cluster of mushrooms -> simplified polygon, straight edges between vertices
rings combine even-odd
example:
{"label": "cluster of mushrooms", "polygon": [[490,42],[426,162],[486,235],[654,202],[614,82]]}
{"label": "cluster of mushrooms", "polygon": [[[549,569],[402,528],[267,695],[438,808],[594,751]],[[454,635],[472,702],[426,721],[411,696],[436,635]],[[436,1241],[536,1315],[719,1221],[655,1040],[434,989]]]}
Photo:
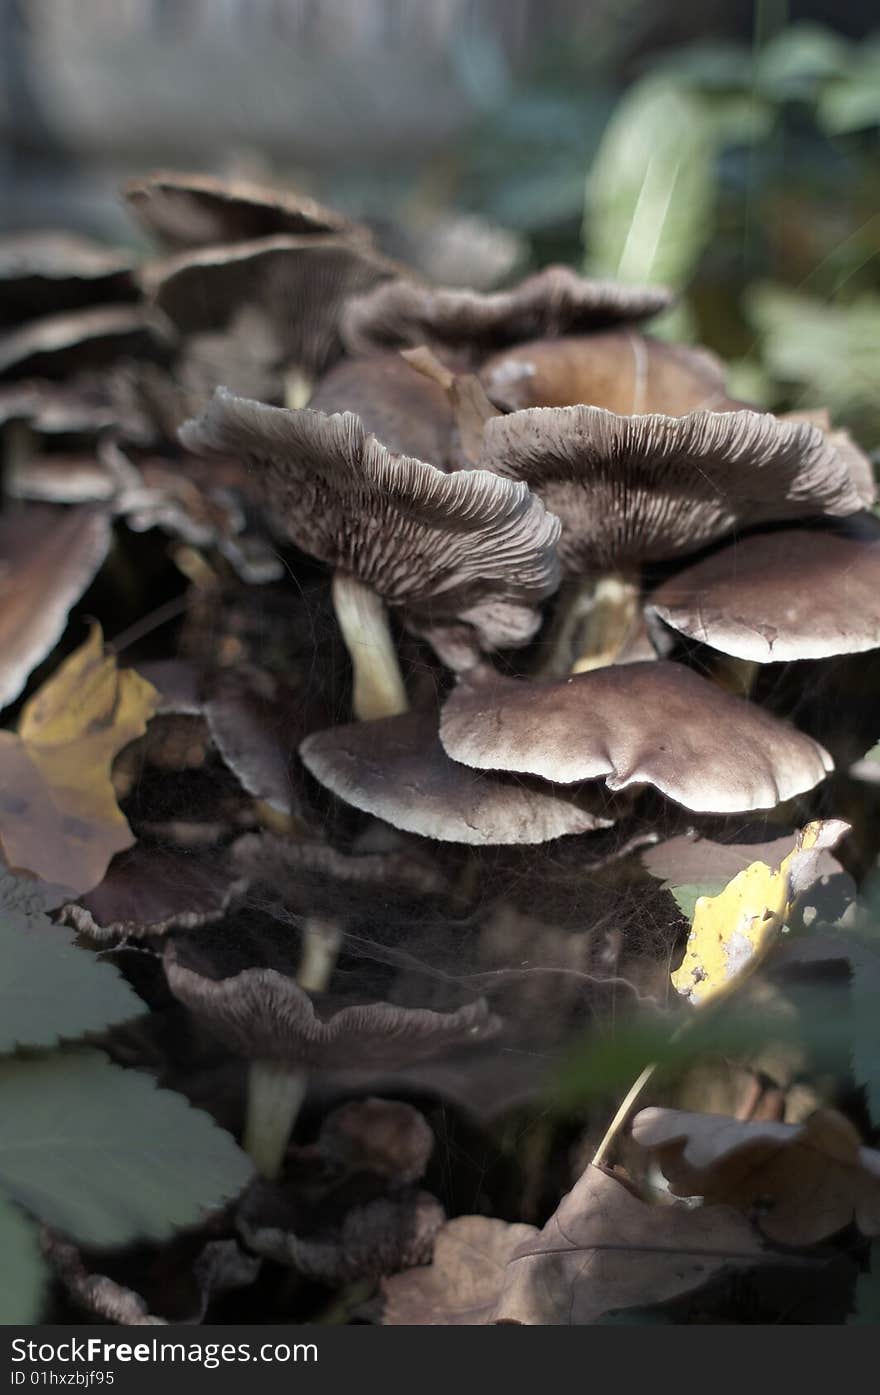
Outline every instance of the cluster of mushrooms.
{"label": "cluster of mushrooms", "polygon": [[[618,858],[668,825],[771,811],[816,789],[834,766],[823,744],[753,699],[759,667],[880,648],[880,544],[871,461],[819,410],[779,417],[728,396],[722,365],[708,352],[655,339],[641,327],[670,304],[666,291],[595,281],[553,265],[498,293],[435,286],[380,253],[368,230],[305,198],[236,181],[161,173],[130,182],[124,198],[159,250],[145,261],[65,235],[7,238],[1,246],[0,413],[6,444],[2,557],[29,613],[4,596],[2,701],[12,703],[63,633],[69,613],[111,558],[113,527],[169,539],[181,573],[198,591],[207,562],[249,593],[287,587],[281,634],[302,624],[310,604],[287,574],[313,565],[350,659],[350,708],[309,715],[284,673],[252,674],[235,648],[201,666],[185,655],[143,666],[163,695],[156,721],[201,723],[193,766],[209,745],[251,801],[249,820],[216,832],[201,883],[191,854],[183,881],[170,861],[151,909],[131,893],[137,858],[149,854],[151,826],[104,882],[64,911],[86,935],[165,939],[164,972],[171,994],[251,1066],[246,1142],[265,1173],[279,1173],[292,1124],[313,1072],[391,1070],[499,1038],[504,1018],[479,995],[452,1009],[328,998],[348,928],[376,897],[384,919],[416,925],[435,906],[460,901],[483,875],[464,852],[521,847],[551,885],[558,860],[598,867],[613,837]],[[298,963],[218,970],[209,932],[243,893],[279,900],[300,930]],[[330,665],[337,639],[316,628],[313,666]],[[186,930],[206,925],[201,947],[187,946]]]}

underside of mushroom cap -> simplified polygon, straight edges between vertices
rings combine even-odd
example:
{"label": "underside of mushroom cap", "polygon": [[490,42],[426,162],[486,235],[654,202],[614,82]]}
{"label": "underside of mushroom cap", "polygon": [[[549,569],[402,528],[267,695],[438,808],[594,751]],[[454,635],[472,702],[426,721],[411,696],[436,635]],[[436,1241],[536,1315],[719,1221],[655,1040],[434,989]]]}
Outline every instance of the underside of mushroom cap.
{"label": "underside of mushroom cap", "polygon": [[527,482],[561,520],[560,558],[564,572],[577,576],[600,569],[623,569],[692,552],[739,528],[824,514],[844,516],[862,507],[846,462],[815,425],[781,420],[767,413],[698,411],[679,418],[662,415],[619,416],[597,407],[533,408],[488,420],[485,426],[480,466]]}
{"label": "underside of mushroom cap", "polygon": [[50,231],[0,236],[0,324],[12,324],[44,314],[56,314],[92,305],[135,299],[135,282],[132,274],[133,258],[128,252],[108,247],[74,234]]}
{"label": "underside of mushroom cap", "polygon": [[487,471],[445,473],[413,457],[392,455],[349,413],[329,416],[306,409],[290,411],[239,398],[218,389],[202,418],[182,426],[179,437],[189,449],[244,457],[261,470],[269,501],[292,540],[306,552],[361,580],[391,605],[405,607],[430,624],[462,619],[473,625],[486,649],[525,642],[537,622],[534,609],[559,584],[555,548],[560,524],[526,487]]}
{"label": "underside of mushroom cap", "polygon": [[451,760],[440,745],[434,713],[414,711],[396,717],[332,728],[309,736],[300,746],[300,756],[313,777],[345,802],[400,829],[437,840],[478,845],[537,844],[567,835],[608,827],[615,821],[601,812],[608,804],[594,793],[583,799],[578,791],[555,788],[542,782],[483,774]]}
{"label": "underside of mushroom cap", "polygon": [[43,316],[0,335],[0,377],[41,376],[54,379],[98,367],[105,368],[122,356],[153,358],[166,355],[170,328],[158,316],[138,305],[121,303]]}
{"label": "underside of mushroom cap", "polygon": [[307,235],[337,233],[351,234],[356,227],[342,215],[297,192],[238,178],[224,178],[203,173],[158,171],[130,180],[123,186],[122,195],[141,223],[171,249],[260,238],[279,234]]}
{"label": "underside of mushroom cap", "polygon": [[462,678],[441,713],[440,740],[450,758],[481,770],[519,772],[562,784],[603,779],[613,791],[650,784],[671,800],[699,813],[734,813],[771,807],[815,787],[833,766],[830,756],[818,743],[750,703],[733,696],[678,663],[659,661],[601,668],[554,683],[533,683],[480,673]]}
{"label": "underside of mushroom cap", "polygon": [[623,414],[660,412],[673,417],[701,409],[720,411],[740,410],[748,405],[727,395],[723,364],[705,349],[667,343],[625,328],[598,333],[520,343],[487,359],[480,368],[480,379],[490,399],[506,411],[538,407],[559,407],[588,404]]}
{"label": "underside of mushroom cap", "polygon": [[258,311],[269,321],[285,360],[312,373],[322,372],[342,353],[339,318],[347,299],[400,272],[400,268],[361,242],[333,236],[298,237],[279,235],[245,242],[217,245],[185,252],[147,266],[142,273],[144,289],[181,332],[189,334],[226,330],[245,306]]}
{"label": "underside of mushroom cap", "polygon": [[164,955],[165,973],[171,992],[236,1051],[249,1059],[282,1061],[301,1069],[344,1069],[353,1067],[402,1065],[491,1039],[502,1026],[481,998],[451,1013],[381,1002],[344,1007],[322,1020],[308,995],[294,980],[272,969],[248,969],[224,980],[209,978],[182,963],[172,943]]}
{"label": "underside of mushroom cap", "polygon": [[651,596],[647,609],[680,633],[729,655],[760,663],[822,658],[880,648],[880,526],[871,515],[849,519],[846,526],[834,531],[795,529],[752,535],[730,543],[662,584]]}
{"label": "underside of mushroom cap", "polygon": [[351,302],[346,311],[342,336],[351,352],[368,352],[375,349],[413,347],[427,343],[475,355],[485,353],[520,340],[579,333],[619,323],[642,320],[667,307],[673,298],[668,290],[583,278],[567,266],[552,265],[529,277],[511,290],[485,293],[462,289],[431,288],[398,279]]}

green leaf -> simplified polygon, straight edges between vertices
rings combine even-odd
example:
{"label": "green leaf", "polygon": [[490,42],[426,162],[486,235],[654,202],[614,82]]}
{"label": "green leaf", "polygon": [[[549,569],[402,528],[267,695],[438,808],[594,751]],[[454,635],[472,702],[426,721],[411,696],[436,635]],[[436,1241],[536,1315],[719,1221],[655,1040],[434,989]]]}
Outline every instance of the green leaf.
{"label": "green leaf", "polygon": [[821,82],[846,72],[850,60],[851,46],[828,28],[805,21],[785,28],[768,40],[758,54],[755,70],[755,82],[764,94],[776,100],[812,100]]}
{"label": "green leaf", "polygon": [[669,889],[684,916],[691,922],[694,918],[696,901],[700,896],[714,897],[720,894],[728,883],[729,879],[715,879],[700,883],[673,886]]}
{"label": "green leaf", "polygon": [[588,181],[586,222],[589,270],[629,282],[658,282],[681,288],[688,280],[712,234],[715,190],[714,160],[718,135],[699,96],[675,84],[649,77],[633,86],[616,109],[606,129]]}
{"label": "green leaf", "polygon": [[846,304],[833,304],[778,286],[756,286],[747,294],[747,314],[763,336],[762,355],[767,367],[780,382],[801,388],[800,401],[826,406],[832,414],[854,427],[859,416],[874,427],[880,423],[877,405],[880,394],[880,357],[877,353],[877,327],[880,322],[880,296],[863,295]]}
{"label": "green leaf", "polygon": [[72,933],[40,917],[25,928],[12,927],[5,918],[0,919],[0,1053],[12,1051],[19,1047],[45,1047],[131,1019],[144,1011],[146,1007],[113,966],[74,944]]}
{"label": "green leaf", "polygon": [[817,107],[818,121],[832,136],[873,127],[880,124],[880,38],[863,44],[855,62],[846,74],[828,83],[819,96]]}
{"label": "green leaf", "polygon": [[97,1051],[69,1048],[41,1058],[17,1058],[0,1063],[0,1186],[31,1213],[81,1242],[97,1246],[121,1245],[138,1238],[162,1239],[178,1227],[192,1224],[239,1193],[252,1174],[252,1165],[232,1139],[208,1115],[191,1107],[183,1097],[158,1088],[150,1076],[116,1067]]}
{"label": "green leaf", "polygon": [[869,1271],[860,1275],[856,1285],[854,1310],[848,1319],[848,1325],[880,1325],[880,1245],[876,1241],[871,1247],[871,1261]]}
{"label": "green leaf", "polygon": [[46,1281],[46,1268],[40,1252],[37,1230],[33,1223],[5,1198],[0,1197],[0,1325],[34,1324],[39,1320]]}

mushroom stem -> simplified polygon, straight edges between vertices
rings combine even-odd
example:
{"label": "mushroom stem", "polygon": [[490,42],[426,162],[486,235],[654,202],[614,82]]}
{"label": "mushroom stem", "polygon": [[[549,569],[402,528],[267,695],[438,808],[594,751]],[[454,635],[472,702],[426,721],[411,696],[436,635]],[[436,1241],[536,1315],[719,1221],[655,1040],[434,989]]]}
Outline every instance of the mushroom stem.
{"label": "mushroom stem", "polygon": [[292,1068],[285,1063],[273,1060],[256,1060],[251,1063],[248,1080],[247,1113],[243,1144],[261,1173],[268,1178],[276,1178],[281,1172],[283,1160],[290,1134],[306,1092],[307,1072]]}
{"label": "mushroom stem", "polygon": [[[276,1061],[257,1060],[251,1063],[248,1080],[247,1117],[244,1138],[244,1147],[265,1177],[274,1178],[280,1174],[287,1145],[307,1089],[308,1073]],[[316,917],[307,917],[303,931],[302,957],[296,982],[309,992],[321,992],[326,988],[332,974],[343,938],[342,928],[337,922]]]}
{"label": "mushroom stem", "polygon": [[750,697],[761,666],[758,662],[719,653],[715,659],[713,676],[717,684],[725,690],[744,698]]}
{"label": "mushroom stem", "polygon": [[285,405],[288,409],[297,410],[306,407],[311,397],[314,385],[313,380],[299,368],[291,368],[284,375],[284,397]]}
{"label": "mushroom stem", "polygon": [[572,673],[586,672],[613,664],[632,633],[639,613],[639,589],[637,583],[628,578],[610,573],[596,582],[593,592],[592,601],[579,636],[578,653],[571,669]]}
{"label": "mushroom stem", "polygon": [[542,678],[560,678],[566,675],[610,665],[633,634],[639,615],[639,585],[635,579],[616,574],[608,576],[572,579],[564,583],[550,628],[545,653],[535,676]]}
{"label": "mushroom stem", "polygon": [[327,986],[336,963],[343,936],[342,928],[337,922],[316,917],[308,917],[305,922],[303,934],[302,957],[297,975],[298,985],[310,992],[322,992]]}
{"label": "mushroom stem", "polygon": [[334,608],[354,670],[353,709],[356,718],[365,721],[399,714],[407,710],[408,704],[405,688],[391,634],[386,607],[381,599],[373,590],[351,574],[337,571],[334,575],[332,589]]}

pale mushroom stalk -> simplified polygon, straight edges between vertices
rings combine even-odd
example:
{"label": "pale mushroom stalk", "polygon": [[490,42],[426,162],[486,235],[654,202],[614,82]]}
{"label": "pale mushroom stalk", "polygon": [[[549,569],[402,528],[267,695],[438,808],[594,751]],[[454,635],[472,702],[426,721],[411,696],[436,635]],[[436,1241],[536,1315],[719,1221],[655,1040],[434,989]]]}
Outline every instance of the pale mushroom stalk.
{"label": "pale mushroom stalk", "polygon": [[612,664],[631,636],[638,620],[640,587],[637,578],[619,573],[609,573],[598,578],[577,578],[565,583],[548,638],[546,651],[534,675],[543,678],[561,677],[568,673],[580,673]]}
{"label": "pale mushroom stalk", "polygon": [[637,580],[622,574],[612,573],[599,579],[593,590],[592,603],[586,617],[577,648],[578,653],[571,669],[572,673],[586,672],[614,663],[632,633],[639,614],[639,586]]}
{"label": "pale mushroom stalk", "polygon": [[332,589],[334,609],[353,667],[353,711],[358,720],[366,721],[399,714],[408,709],[408,700],[390,628],[386,606],[373,589],[349,573],[338,571],[334,574]]}
{"label": "pale mushroom stalk", "polygon": [[293,1069],[282,1062],[267,1060],[256,1060],[251,1063],[248,1076],[246,1121],[243,1141],[244,1147],[262,1174],[271,1179],[279,1177],[288,1141],[307,1089],[307,1072]]}
{"label": "pale mushroom stalk", "polygon": [[[246,1120],[243,1143],[261,1173],[272,1180],[280,1175],[288,1142],[307,1091],[308,1072],[279,1061],[258,1059],[251,1063],[248,1074]],[[297,976],[298,985],[310,993],[319,993],[326,989],[334,969],[343,937],[342,927],[335,921],[314,916],[306,919],[303,929],[302,957]]]}

